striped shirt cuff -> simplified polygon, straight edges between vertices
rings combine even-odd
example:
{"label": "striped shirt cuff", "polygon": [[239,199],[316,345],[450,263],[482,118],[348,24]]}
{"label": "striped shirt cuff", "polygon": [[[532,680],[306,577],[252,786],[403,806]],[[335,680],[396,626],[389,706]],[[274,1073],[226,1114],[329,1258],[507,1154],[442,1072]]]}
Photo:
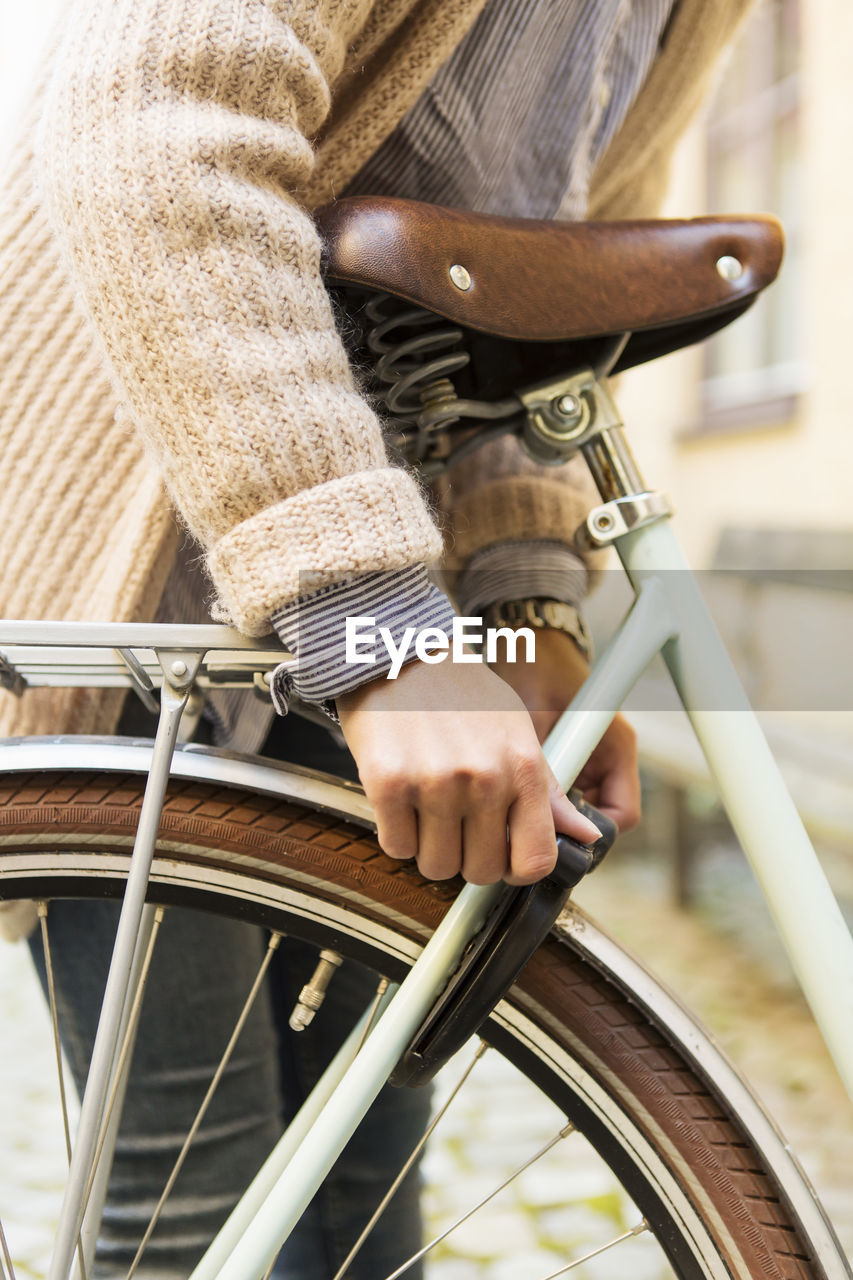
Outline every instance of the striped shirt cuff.
{"label": "striped shirt cuff", "polygon": [[[430,580],[423,564],[399,570],[381,571],[352,577],[296,599],[276,612],[271,618],[277,634],[296,658],[280,665],[273,674],[271,689],[275,709],[282,715],[286,714],[293,693],[306,702],[316,704],[337,721],[334,699],[389,671],[394,664],[388,640],[398,652],[408,627],[418,632],[432,627],[450,636],[454,614],[450,600]],[[415,656],[415,647],[410,642],[403,662],[411,661]],[[347,620],[351,621],[349,654],[347,643]]]}
{"label": "striped shirt cuff", "polygon": [[587,569],[584,561],[563,543],[555,540],[509,540],[491,545],[474,554],[457,580],[454,594],[459,612],[464,615],[478,616],[490,605],[516,599],[533,598],[557,600],[578,608],[587,593]]}

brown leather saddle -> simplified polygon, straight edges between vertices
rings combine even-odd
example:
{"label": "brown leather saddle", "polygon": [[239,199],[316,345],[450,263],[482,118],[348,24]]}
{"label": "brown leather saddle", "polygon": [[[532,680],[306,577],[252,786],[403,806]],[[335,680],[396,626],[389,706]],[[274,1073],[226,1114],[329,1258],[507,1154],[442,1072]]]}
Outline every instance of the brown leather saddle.
{"label": "brown leather saddle", "polygon": [[701,340],[741,315],[778,273],[783,253],[783,232],[776,218],[765,216],[571,223],[512,219],[464,212],[401,199],[357,196],[322,207],[315,216],[325,246],[324,271],[329,285],[383,292],[423,307],[470,331],[514,344],[558,344],[566,361],[593,366],[600,373],[617,372]]}

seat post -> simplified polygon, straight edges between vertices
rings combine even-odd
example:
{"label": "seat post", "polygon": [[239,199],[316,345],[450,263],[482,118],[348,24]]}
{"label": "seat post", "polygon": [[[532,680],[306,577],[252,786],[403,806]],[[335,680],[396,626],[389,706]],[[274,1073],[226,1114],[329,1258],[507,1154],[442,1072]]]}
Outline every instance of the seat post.
{"label": "seat post", "polygon": [[588,547],[603,547],[633,529],[670,515],[673,508],[664,494],[647,488],[626,437],[621,416],[605,380],[597,378],[591,369],[542,382],[519,393],[526,412],[521,437],[523,445],[534,460],[545,465],[561,465],[579,450],[583,454],[603,501],[590,512],[579,533],[580,541]]}
{"label": "seat post", "polygon": [[625,435],[623,421],[606,381],[588,368],[527,387],[518,394],[526,412],[522,433],[522,443],[533,460],[547,466],[561,465],[578,450],[583,453],[604,502],[647,491],[646,487]]}
{"label": "seat post", "polygon": [[595,405],[592,436],[582,445],[581,449],[600,493],[605,502],[646,492],[647,488],[627,438],[621,416],[606,381],[596,381],[593,390]]}

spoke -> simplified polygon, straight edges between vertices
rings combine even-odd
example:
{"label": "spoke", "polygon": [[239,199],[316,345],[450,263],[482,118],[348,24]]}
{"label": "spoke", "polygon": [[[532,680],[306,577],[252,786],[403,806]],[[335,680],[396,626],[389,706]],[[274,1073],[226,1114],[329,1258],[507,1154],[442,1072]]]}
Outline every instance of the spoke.
{"label": "spoke", "polygon": [[[67,1161],[70,1167],[72,1152],[65,1080],[62,1060],[54,975],[47,919],[48,905],[46,901],[38,901],[37,912],[39,917],[48,988],[48,999],[53,1035],[58,1084],[61,1106]],[[77,1241],[77,1251],[79,1270],[81,1280],[88,1280],[82,1243],[82,1236],[78,1232]]]}
{"label": "spoke", "polygon": [[0,1271],[5,1280],[15,1280],[15,1271],[7,1244],[5,1233],[2,1226],[2,1221],[0,1221]]}
{"label": "spoke", "polygon": [[468,1065],[448,1098],[433,1119],[394,1180],[341,1266],[335,1275],[333,1280],[342,1280],[349,1266],[360,1250],[387,1206],[418,1157],[430,1137],[469,1077],[476,1063],[482,1058],[488,1047],[485,1042],[481,1041],[476,1053]]}
{"label": "spoke", "polygon": [[575,1126],[570,1122],[532,1156],[515,1170],[502,1182],[463,1215],[406,1261],[396,1270],[388,1276],[385,1280],[395,1280],[409,1269],[427,1253],[440,1243],[457,1228],[469,1219],[481,1208],[488,1203],[508,1185],[540,1159],[563,1139],[575,1132]]}
{"label": "spoke", "polygon": [[110,1090],[105,1107],[102,1123],[83,1202],[84,1213],[88,1206],[103,1151],[108,1138],[110,1124],[115,1106],[121,1090],[128,1058],[134,1046],[144,993],[156,940],[164,914],[164,908],[160,906],[155,909],[152,927],[130,1010],[125,1033],[111,1082]]}
{"label": "spoke", "polygon": [[372,1029],[384,995],[390,985],[388,978],[382,977],[379,982],[369,1011],[367,1019],[357,1046],[356,1047],[354,1057],[359,1053]]}
{"label": "spoke", "polygon": [[273,956],[281,941],[283,935],[273,932],[257,974],[208,1088],[181,1149],[127,1274],[126,1280],[131,1280],[137,1269],[144,1251],[159,1220],[162,1210],[178,1176],[190,1147],[203,1120],[205,1114],[232,1054],[237,1041],[253,1005]]}
{"label": "spoke", "polygon": [[543,1278],[543,1280],[553,1280],[586,1262],[602,1254],[616,1245],[636,1236],[649,1229],[648,1224],[644,1219],[626,1232]]}
{"label": "spoke", "polygon": [[67,1156],[70,1164],[71,1157],[71,1144],[66,1092],[61,1053],[53,967],[47,921],[47,902],[41,901],[36,905],[40,921],[43,949],[45,960],[50,1013],[53,1031],[54,1046]]}

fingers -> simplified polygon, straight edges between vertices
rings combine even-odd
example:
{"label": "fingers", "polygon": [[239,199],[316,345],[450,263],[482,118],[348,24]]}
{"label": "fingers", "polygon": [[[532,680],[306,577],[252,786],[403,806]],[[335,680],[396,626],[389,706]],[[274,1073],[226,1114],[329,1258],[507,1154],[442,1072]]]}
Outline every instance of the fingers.
{"label": "fingers", "polygon": [[611,729],[619,743],[615,748],[612,768],[601,784],[601,797],[602,807],[615,821],[620,831],[628,831],[637,826],[641,817],[641,787],[638,764],[636,735],[632,727],[619,716]]}
{"label": "fingers", "polygon": [[400,795],[397,799],[389,798],[374,801],[374,808],[377,824],[377,837],[382,850],[390,857],[402,860],[414,859],[418,854],[419,838],[416,810]]}
{"label": "fingers", "polygon": [[485,765],[446,773],[436,770],[416,783],[402,777],[365,769],[361,777],[375,810],[379,843],[389,857],[417,860],[418,868],[427,879],[444,880],[461,872],[473,884],[491,884],[501,879],[508,868],[507,824],[508,790],[498,771]]}
{"label": "fingers", "polygon": [[509,811],[510,870],[506,878],[510,884],[527,884],[536,882],[552,870],[556,862],[556,842],[554,821],[551,812],[550,781],[549,771],[540,751],[529,755],[520,762],[517,774],[517,797]]}
{"label": "fingers", "polygon": [[386,779],[380,786],[374,778],[368,790],[374,800],[380,845],[391,858],[417,859],[418,869],[429,880],[444,880],[461,872],[468,883],[484,885],[503,879],[514,885],[534,883],[551,872],[556,862],[556,829],[584,843],[593,843],[602,833],[566,799],[540,753],[530,752],[515,762],[515,787],[506,788],[499,773],[484,769],[452,778],[433,777],[430,782],[413,788],[402,780]]}
{"label": "fingers", "polygon": [[396,784],[389,778],[380,784],[374,775],[362,779],[376,814],[378,839],[383,851],[393,858],[416,859],[419,871],[430,880],[443,880],[461,872],[468,883],[484,885],[496,882],[516,870],[519,877],[513,883],[530,883],[543,877],[553,866],[556,854],[554,823],[551,813],[547,770],[541,757],[529,771],[533,775],[522,788],[523,798],[516,803],[519,789],[508,784],[499,770],[485,768],[450,777],[437,774],[417,785],[399,778]]}
{"label": "fingers", "polygon": [[463,850],[462,873],[467,882],[480,885],[491,884],[506,876],[509,866],[509,851],[507,827],[507,807],[505,801],[500,804],[481,806],[465,818],[463,829]]}
{"label": "fingers", "polygon": [[485,766],[462,776],[434,779],[430,785],[421,788],[416,799],[416,824],[418,836],[417,862],[420,872],[429,879],[446,879],[460,872],[468,882],[481,885],[494,883],[503,877],[508,866],[507,823],[507,789],[498,773]]}
{"label": "fingers", "polygon": [[444,809],[424,806],[418,810],[419,847],[417,857],[418,867],[422,875],[429,879],[436,880],[448,879],[458,873],[462,864],[462,816],[455,805],[447,805]]}
{"label": "fingers", "polygon": [[641,787],[637,757],[636,736],[633,729],[620,715],[614,721],[611,727],[579,776],[577,784],[583,791],[588,800],[614,821],[621,832],[631,831],[639,822],[641,815]]}
{"label": "fingers", "polygon": [[359,774],[367,796],[373,807],[377,825],[377,836],[382,850],[390,857],[403,860],[414,859],[418,853],[419,837],[416,812],[411,801],[411,788],[405,773],[394,767],[393,759],[379,754],[360,763]]}
{"label": "fingers", "polygon": [[[420,871],[430,879],[445,879],[460,872],[473,884],[489,884],[504,878],[515,884],[532,883],[551,872],[556,860],[555,828],[587,844],[597,839],[599,833],[563,796],[549,772],[528,712],[510,686],[483,666],[464,671],[411,664],[394,682],[374,681],[337,701],[342,723],[366,792],[376,812],[380,844],[392,858],[417,859]],[[639,805],[636,760],[629,728],[617,719],[584,770],[585,780],[594,789],[601,806],[625,829],[636,821]]]}
{"label": "fingers", "polygon": [[613,770],[600,784],[597,800],[593,801],[600,810],[614,820],[620,832],[628,832],[638,825],[641,815],[641,793],[639,776],[636,770],[629,767],[621,767]]}
{"label": "fingers", "polygon": [[537,807],[536,812],[527,804],[519,802],[510,811],[509,820],[510,870],[504,878],[509,885],[524,885],[534,883],[550,873],[556,864],[557,848],[554,828],[547,805]]}

